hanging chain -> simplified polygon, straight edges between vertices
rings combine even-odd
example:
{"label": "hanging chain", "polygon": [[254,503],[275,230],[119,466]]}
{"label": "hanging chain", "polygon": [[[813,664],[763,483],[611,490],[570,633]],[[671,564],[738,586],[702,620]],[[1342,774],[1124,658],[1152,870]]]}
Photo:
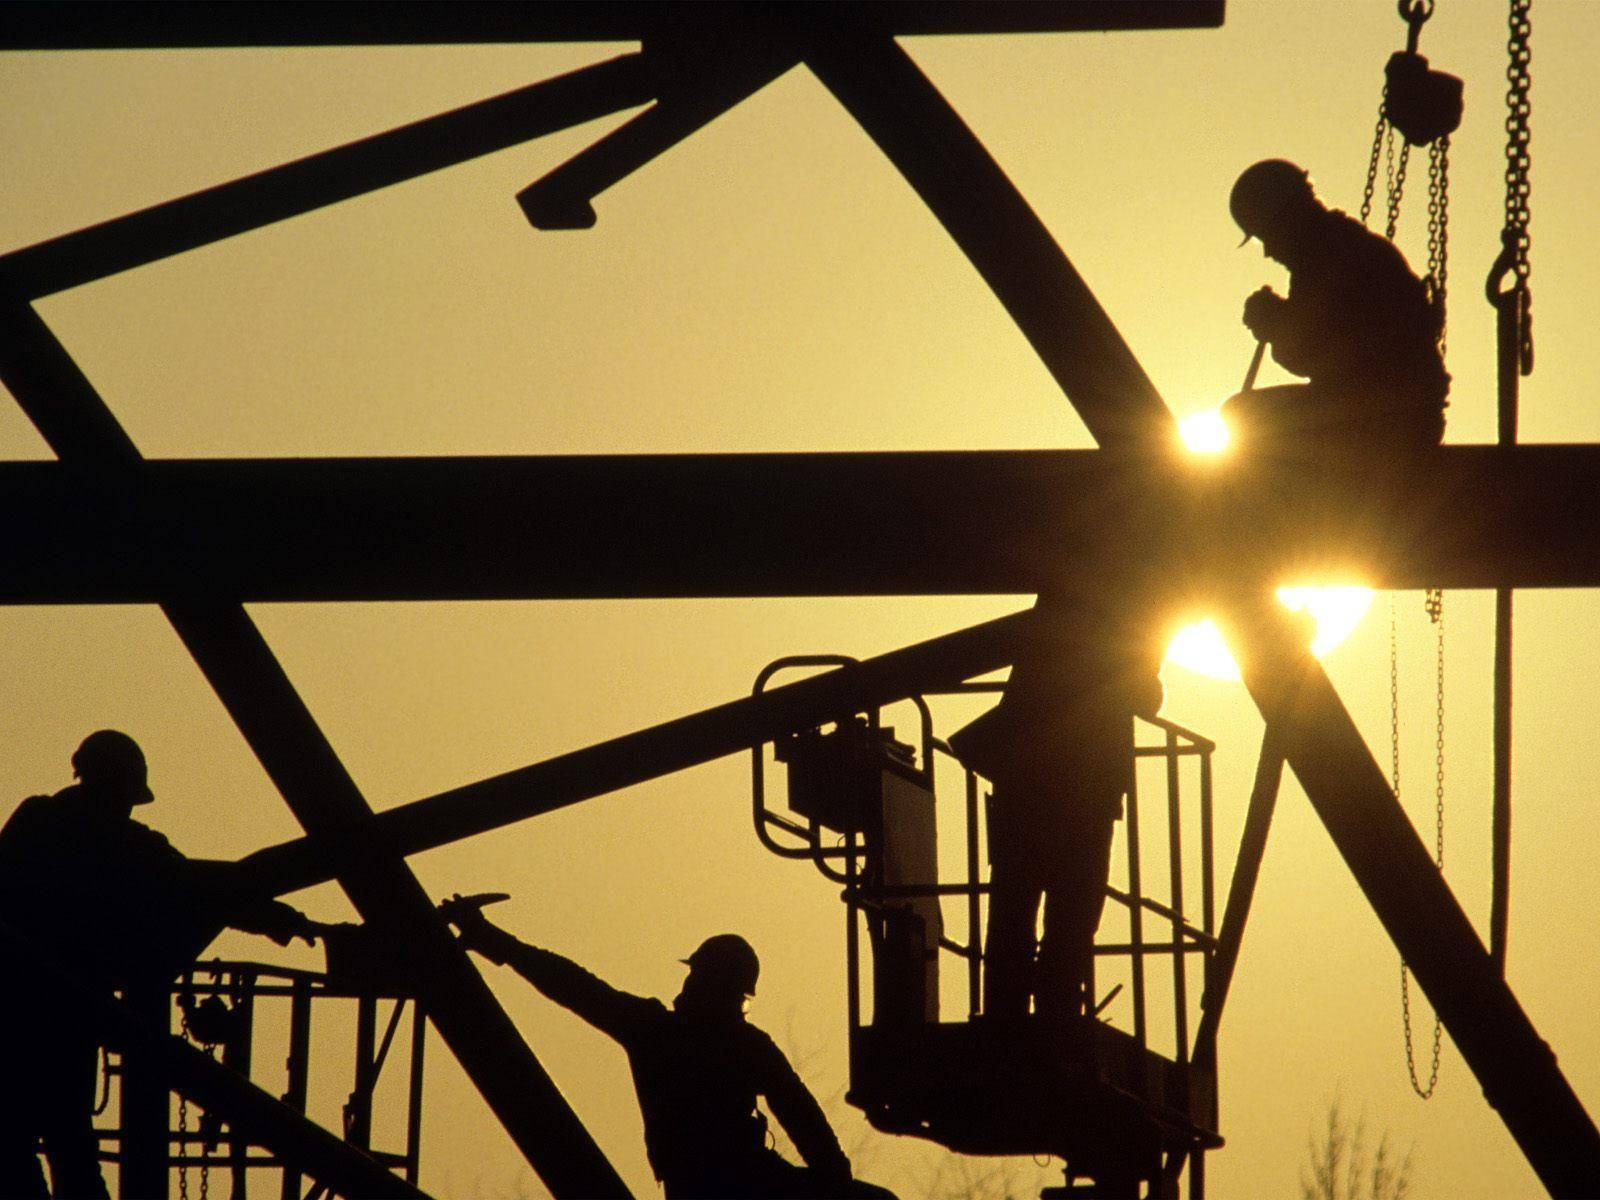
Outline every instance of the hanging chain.
{"label": "hanging chain", "polygon": [[[188,1102],[186,1096],[180,1092],[178,1107],[179,1138],[178,1153],[180,1157],[187,1157],[189,1149],[188,1135]],[[190,1027],[189,1009],[180,1003],[179,1009],[181,1030],[185,1037],[194,1043],[209,1056],[215,1058],[214,1048],[200,1040]],[[205,1144],[200,1145],[202,1161],[199,1168],[200,1200],[208,1200],[209,1186],[209,1165]],[[189,1200],[188,1162],[181,1162],[178,1168],[180,1200]],[[220,975],[213,969],[213,984],[220,983]]]}
{"label": "hanging chain", "polygon": [[1527,376],[1533,368],[1530,274],[1531,126],[1531,0],[1510,0],[1509,10],[1507,118],[1506,180],[1504,246],[1510,255],[1521,307],[1521,342],[1519,346],[1519,372]]}
{"label": "hanging chain", "polygon": [[1386,111],[1388,88],[1386,83],[1381,97],[1363,193],[1360,215],[1361,222],[1364,227],[1368,225],[1374,198],[1378,166],[1384,145],[1386,130],[1388,126]]}
{"label": "hanging chain", "polygon": [[1445,134],[1429,146],[1429,177],[1428,274],[1426,282],[1430,301],[1438,313],[1439,335],[1438,341],[1441,357],[1447,353],[1447,315],[1449,211],[1449,160],[1450,138]]}
{"label": "hanging chain", "polygon": [[[1444,861],[1444,763],[1444,684],[1445,680],[1443,592],[1431,588],[1425,595],[1425,609],[1436,630],[1435,863],[1442,873]],[[1425,1100],[1432,1096],[1438,1083],[1442,1042],[1442,1024],[1436,1012],[1432,1042],[1428,1083],[1424,1086],[1418,1077],[1412,1027],[1408,969],[1403,959],[1400,965],[1400,987],[1404,1046],[1409,1080],[1416,1094]],[[1389,609],[1390,692],[1391,704],[1391,782],[1396,801],[1400,799],[1400,758],[1398,666],[1397,606],[1391,594]]]}

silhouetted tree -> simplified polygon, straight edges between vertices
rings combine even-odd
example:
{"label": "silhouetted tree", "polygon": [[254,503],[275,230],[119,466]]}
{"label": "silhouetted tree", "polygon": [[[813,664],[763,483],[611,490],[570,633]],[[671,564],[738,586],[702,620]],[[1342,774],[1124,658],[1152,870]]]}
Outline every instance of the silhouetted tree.
{"label": "silhouetted tree", "polygon": [[1311,1133],[1308,1143],[1309,1164],[1301,1172],[1301,1200],[1404,1200],[1411,1187],[1412,1153],[1410,1149],[1397,1161],[1390,1147],[1388,1132],[1381,1135],[1375,1148],[1369,1151],[1364,1118],[1358,1118],[1352,1127],[1348,1123],[1337,1099],[1329,1105],[1324,1129]]}

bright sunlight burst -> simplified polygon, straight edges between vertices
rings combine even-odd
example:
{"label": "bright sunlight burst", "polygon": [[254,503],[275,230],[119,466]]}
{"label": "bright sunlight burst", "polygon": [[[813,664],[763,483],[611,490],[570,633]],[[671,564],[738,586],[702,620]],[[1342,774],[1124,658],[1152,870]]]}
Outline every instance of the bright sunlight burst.
{"label": "bright sunlight burst", "polygon": [[1229,429],[1218,408],[1189,414],[1179,419],[1178,426],[1179,437],[1190,452],[1198,454],[1218,454],[1227,448],[1230,438]]}
{"label": "bright sunlight burst", "polygon": [[[1316,623],[1310,650],[1320,659],[1344,640],[1370,608],[1373,598],[1371,589],[1352,586],[1337,587],[1282,587],[1275,593],[1289,611],[1309,613]],[[1184,626],[1173,636],[1167,648],[1166,660],[1202,675],[1225,680],[1238,680],[1240,675],[1238,667],[1214,622],[1208,619]]]}

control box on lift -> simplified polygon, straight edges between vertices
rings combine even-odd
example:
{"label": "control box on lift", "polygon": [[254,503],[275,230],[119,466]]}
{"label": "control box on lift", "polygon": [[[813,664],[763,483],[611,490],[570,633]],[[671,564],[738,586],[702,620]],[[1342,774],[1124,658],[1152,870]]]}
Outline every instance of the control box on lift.
{"label": "control box on lift", "polygon": [[865,888],[874,963],[873,1023],[925,1023],[939,1020],[939,944],[945,930],[938,897],[894,895],[895,888],[931,887],[938,882],[936,807],[931,770],[916,768],[914,747],[895,740],[893,728],[876,727],[858,716],[828,729],[808,730],[777,741],[774,756],[788,768],[788,806],[795,814],[834,832],[863,838],[866,847]]}

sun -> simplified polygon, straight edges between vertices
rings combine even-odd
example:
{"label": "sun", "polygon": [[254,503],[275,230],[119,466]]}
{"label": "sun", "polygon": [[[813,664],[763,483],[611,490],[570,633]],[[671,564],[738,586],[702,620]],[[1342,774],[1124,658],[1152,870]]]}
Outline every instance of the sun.
{"label": "sun", "polygon": [[[1344,640],[1371,607],[1373,596],[1372,589],[1356,586],[1326,587],[1293,586],[1278,589],[1276,595],[1289,611],[1309,613],[1316,624],[1310,648],[1314,656],[1321,658]],[[1165,660],[1201,675],[1224,680],[1239,680],[1240,672],[1214,621],[1207,619],[1182,626],[1168,643]]]}
{"label": "sun", "polygon": [[1229,428],[1219,408],[1189,413],[1178,420],[1178,433],[1183,445],[1192,453],[1200,455],[1215,455],[1227,450],[1231,437]]}

